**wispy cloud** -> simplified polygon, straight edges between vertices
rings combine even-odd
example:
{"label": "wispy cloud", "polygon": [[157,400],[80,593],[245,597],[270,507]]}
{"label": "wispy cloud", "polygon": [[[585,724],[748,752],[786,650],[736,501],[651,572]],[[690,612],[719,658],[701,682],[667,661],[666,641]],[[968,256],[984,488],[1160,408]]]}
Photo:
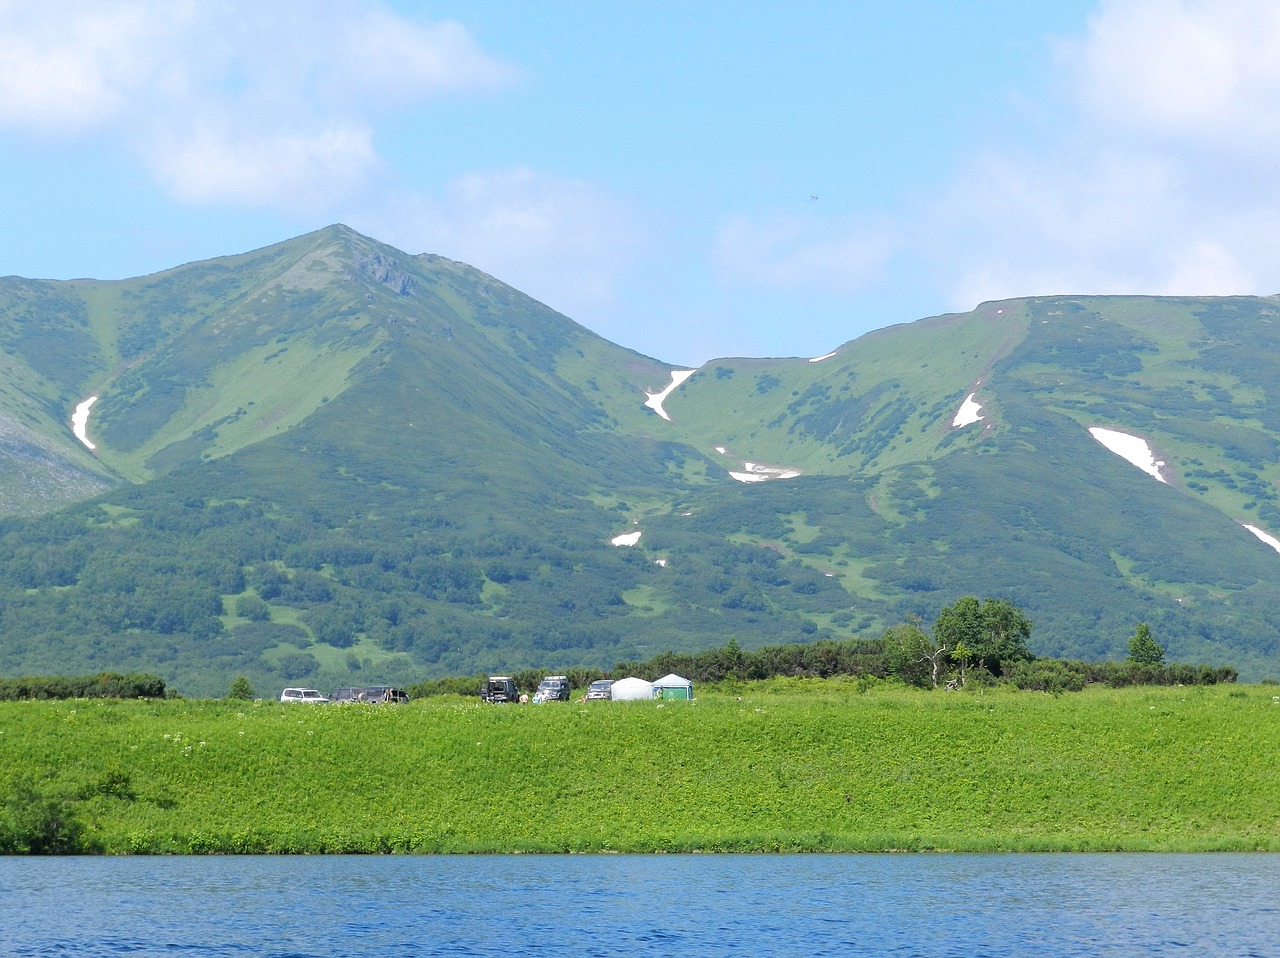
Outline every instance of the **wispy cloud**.
{"label": "wispy cloud", "polygon": [[136,153],[174,197],[187,202],[267,206],[294,212],[330,206],[362,184],[380,165],[373,145],[372,124],[388,110],[438,95],[493,89],[516,79],[517,70],[483,52],[463,27],[451,22],[430,23],[396,15],[374,0],[341,3],[294,0],[260,3],[238,0],[213,5],[180,0],[102,0],[94,3],[48,0],[40,5],[0,1],[0,126],[49,138],[106,134]]}
{"label": "wispy cloud", "polygon": [[335,124],[321,129],[278,132],[229,121],[220,122],[207,119],[183,129],[157,131],[147,140],[143,151],[154,174],[173,196],[185,202],[203,204],[229,202],[245,206],[257,206],[298,211],[324,210],[335,198],[354,191],[380,166],[369,128],[356,124]]}
{"label": "wispy cloud", "polygon": [[639,217],[626,203],[589,183],[521,168],[460,175],[445,185],[439,196],[416,195],[396,198],[393,207],[371,215],[369,224],[352,224],[413,252],[437,252],[471,263],[569,315],[585,321],[601,317],[614,302],[616,279],[641,240]]}
{"label": "wispy cloud", "polygon": [[713,258],[721,281],[751,288],[780,290],[811,289],[856,294],[881,277],[900,240],[893,229],[885,225],[856,222],[831,223],[816,219],[785,215],[760,219],[736,214],[720,224]]}

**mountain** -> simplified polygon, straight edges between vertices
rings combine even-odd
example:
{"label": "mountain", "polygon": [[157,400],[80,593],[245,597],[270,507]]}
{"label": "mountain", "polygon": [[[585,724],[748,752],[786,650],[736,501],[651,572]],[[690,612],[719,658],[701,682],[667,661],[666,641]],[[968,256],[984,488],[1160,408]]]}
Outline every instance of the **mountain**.
{"label": "mountain", "polygon": [[1269,298],[1044,297],[1009,301],[880,330],[814,359],[723,359],[684,371],[611,343],[476,269],[433,255],[412,256],[337,225],[272,247],[119,282],[0,280],[0,673],[154,670],[188,694],[221,694],[241,672],[259,686],[412,680],[441,674],[612,663],[736,641],[746,647],[879,633],[910,614],[927,620],[964,593],[1009,598],[1030,613],[1036,652],[1094,659],[1122,657],[1137,621],[1147,622],[1172,659],[1233,664],[1249,677],[1277,674],[1280,637],[1269,606],[1280,571],[1280,412],[1275,405],[1279,301]]}

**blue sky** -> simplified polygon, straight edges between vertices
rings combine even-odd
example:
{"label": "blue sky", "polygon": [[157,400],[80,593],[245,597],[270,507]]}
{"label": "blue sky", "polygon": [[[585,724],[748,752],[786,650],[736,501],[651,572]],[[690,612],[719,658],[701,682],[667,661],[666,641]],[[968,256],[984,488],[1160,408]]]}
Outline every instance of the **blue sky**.
{"label": "blue sky", "polygon": [[920,2],[510,0],[195,2],[176,0],[0,1],[0,275],[119,278],[252,249],[340,221],[410,253],[433,252],[476,265],[618,343],[681,366],[729,356],[818,356],[870,330],[1003,297],[1054,293],[1267,294],[1279,292],[1280,7],[1271,0],[1171,0]]}

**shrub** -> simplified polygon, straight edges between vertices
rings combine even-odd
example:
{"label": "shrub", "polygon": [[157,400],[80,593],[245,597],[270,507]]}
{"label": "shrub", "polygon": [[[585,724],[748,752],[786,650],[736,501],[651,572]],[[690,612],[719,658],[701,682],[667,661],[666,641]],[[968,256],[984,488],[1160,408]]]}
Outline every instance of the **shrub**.
{"label": "shrub", "polygon": [[167,694],[164,680],[154,675],[139,673],[125,675],[116,673],[106,672],[93,676],[74,678],[55,676],[0,679],[0,700],[48,700],[78,698],[165,698]]}
{"label": "shrub", "polygon": [[93,850],[83,824],[73,813],[68,803],[41,793],[29,778],[19,780],[0,804],[0,854],[54,855],[82,853]]}

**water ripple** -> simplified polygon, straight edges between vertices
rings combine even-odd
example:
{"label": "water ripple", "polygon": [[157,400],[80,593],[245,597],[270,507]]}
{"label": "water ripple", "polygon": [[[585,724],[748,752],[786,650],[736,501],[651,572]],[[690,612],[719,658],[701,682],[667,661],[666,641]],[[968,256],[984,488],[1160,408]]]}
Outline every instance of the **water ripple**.
{"label": "water ripple", "polygon": [[1270,956],[1280,938],[1280,914],[1272,891],[1280,885],[1280,856],[1266,855],[696,856],[274,857],[0,859],[0,917],[6,954],[23,958],[180,956],[298,958],[378,954],[405,956],[612,956],[635,951],[762,958],[773,956],[1066,956]]}

